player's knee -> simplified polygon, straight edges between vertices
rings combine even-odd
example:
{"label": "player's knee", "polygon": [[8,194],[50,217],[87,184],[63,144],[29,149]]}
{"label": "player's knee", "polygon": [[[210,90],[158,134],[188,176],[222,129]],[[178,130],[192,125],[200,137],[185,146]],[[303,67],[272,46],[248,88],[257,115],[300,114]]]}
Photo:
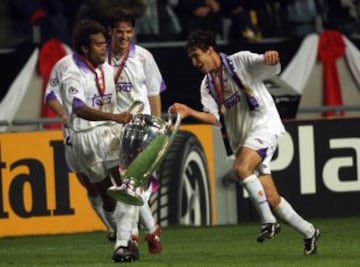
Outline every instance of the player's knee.
{"label": "player's knee", "polygon": [[233,167],[234,171],[239,179],[242,180],[249,176],[253,174],[253,170],[246,165],[244,164],[238,164]]}

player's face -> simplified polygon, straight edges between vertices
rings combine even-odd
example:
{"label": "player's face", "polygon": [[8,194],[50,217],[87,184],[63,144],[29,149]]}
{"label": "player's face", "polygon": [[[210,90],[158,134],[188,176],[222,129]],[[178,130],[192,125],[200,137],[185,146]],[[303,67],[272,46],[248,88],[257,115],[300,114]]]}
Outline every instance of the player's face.
{"label": "player's face", "polygon": [[213,50],[209,49],[205,50],[202,50],[198,48],[195,48],[195,49],[188,51],[188,56],[193,66],[198,69],[203,73],[208,73],[212,71],[216,70],[216,68],[212,55]]}
{"label": "player's face", "polygon": [[127,49],[128,49],[129,46],[133,38],[134,34],[134,29],[132,25],[130,23],[126,22],[121,22],[117,24],[116,25],[116,26],[110,30],[110,33],[112,37],[112,45],[113,43],[115,49],[123,51]]}
{"label": "player's face", "polygon": [[101,33],[96,34],[90,35],[90,44],[88,48],[85,52],[85,55],[88,61],[92,63],[95,67],[105,62],[106,54],[106,41],[105,36]]}

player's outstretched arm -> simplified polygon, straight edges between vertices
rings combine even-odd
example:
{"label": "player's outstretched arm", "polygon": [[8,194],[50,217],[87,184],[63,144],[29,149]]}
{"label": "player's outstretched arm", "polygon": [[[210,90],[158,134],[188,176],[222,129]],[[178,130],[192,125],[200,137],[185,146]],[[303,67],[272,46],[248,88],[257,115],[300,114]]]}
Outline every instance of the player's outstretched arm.
{"label": "player's outstretched arm", "polygon": [[86,120],[95,121],[114,121],[118,123],[123,124],[127,123],[132,119],[133,115],[129,112],[123,112],[119,114],[112,113],[108,112],[104,112],[99,110],[93,109],[85,105],[81,106],[76,109],[75,110],[76,115]]}
{"label": "player's outstretched arm", "polygon": [[212,124],[216,124],[217,123],[217,119],[216,118],[213,114],[199,111],[195,110],[184,104],[178,103],[174,103],[170,108],[171,111],[174,112],[179,112],[182,119],[186,118],[187,117],[192,117],[204,123]]}

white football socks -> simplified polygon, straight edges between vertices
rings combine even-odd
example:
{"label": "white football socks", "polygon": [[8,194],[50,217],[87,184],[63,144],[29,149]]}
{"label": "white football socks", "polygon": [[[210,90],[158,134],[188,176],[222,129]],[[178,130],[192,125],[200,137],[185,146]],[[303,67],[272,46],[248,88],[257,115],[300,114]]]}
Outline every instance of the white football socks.
{"label": "white football socks", "polygon": [[153,216],[151,209],[147,201],[140,207],[140,216],[142,220],[142,222],[147,230],[148,233],[153,233],[156,229],[156,223]]}
{"label": "white football socks", "polygon": [[111,225],[105,215],[103,207],[103,201],[99,194],[98,196],[94,197],[88,196],[88,199],[90,204],[97,215],[104,224],[108,232],[115,232],[115,224]]}
{"label": "white football socks", "polygon": [[121,246],[125,247],[129,246],[128,245],[129,240],[131,240],[131,233],[133,225],[134,217],[136,210],[136,206],[123,203],[124,202],[117,201],[115,211],[114,209],[113,215],[116,220],[116,241],[114,247],[116,249]]}
{"label": "white football socks", "polygon": [[260,181],[257,176],[253,174],[243,179],[241,183],[243,186],[247,191],[251,200],[257,211],[260,218],[262,224],[267,223],[275,223],[276,219],[272,213],[272,212],[269,205],[262,185]]}
{"label": "white football socks", "polygon": [[275,215],[287,223],[299,232],[303,234],[305,239],[306,238],[310,238],[314,234],[315,230],[314,226],[309,222],[302,218],[293,208],[287,201],[287,200],[282,197],[281,196],[281,201],[277,207],[273,209]]}

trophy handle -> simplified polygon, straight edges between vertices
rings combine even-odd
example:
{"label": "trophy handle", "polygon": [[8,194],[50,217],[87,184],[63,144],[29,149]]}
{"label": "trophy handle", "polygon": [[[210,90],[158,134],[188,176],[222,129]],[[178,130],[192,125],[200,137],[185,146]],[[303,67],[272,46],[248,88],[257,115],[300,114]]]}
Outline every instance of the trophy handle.
{"label": "trophy handle", "polygon": [[[179,112],[176,112],[176,118],[175,123],[173,127],[173,131],[171,137],[171,141],[175,135],[176,134],[181,122],[181,116]],[[168,126],[171,127],[172,127],[173,123],[173,118],[172,113],[170,107],[168,110]]]}
{"label": "trophy handle", "polygon": [[143,102],[139,100],[135,100],[131,105],[128,110],[128,112],[132,113],[134,115],[138,113],[141,113],[142,112],[144,108],[144,104]]}

